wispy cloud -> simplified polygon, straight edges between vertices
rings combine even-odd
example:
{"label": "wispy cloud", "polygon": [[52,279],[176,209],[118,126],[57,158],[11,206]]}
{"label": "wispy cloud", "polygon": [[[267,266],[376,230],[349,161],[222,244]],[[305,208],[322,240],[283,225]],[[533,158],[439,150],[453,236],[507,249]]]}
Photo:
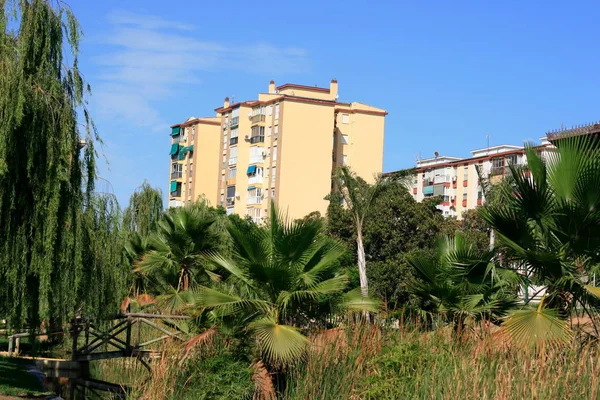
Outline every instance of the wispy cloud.
{"label": "wispy cloud", "polygon": [[253,43],[225,44],[202,40],[194,26],[166,20],[156,16],[144,15],[121,11],[108,15],[110,30],[101,40],[107,51],[93,59],[102,71],[96,78],[94,100],[99,106],[99,115],[117,122],[122,120],[147,129],[160,131],[168,123],[160,113],[158,103],[175,92],[175,86],[183,84],[190,85],[202,83],[202,72],[220,69],[241,70],[258,73],[279,74],[305,72],[309,67],[309,59],[305,50],[293,47],[283,48],[265,42]]}

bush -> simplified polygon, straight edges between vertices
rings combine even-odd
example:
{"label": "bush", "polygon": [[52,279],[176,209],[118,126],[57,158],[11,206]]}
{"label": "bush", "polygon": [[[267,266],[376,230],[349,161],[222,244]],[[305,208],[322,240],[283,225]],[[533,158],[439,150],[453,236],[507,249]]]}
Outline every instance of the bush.
{"label": "bush", "polygon": [[187,368],[187,373],[178,374],[177,387],[182,389],[176,389],[174,398],[181,399],[192,399],[196,400],[209,399],[214,400],[247,399],[251,399],[254,391],[254,385],[252,379],[252,372],[247,361],[238,360],[233,355],[226,353],[208,358],[191,361]]}

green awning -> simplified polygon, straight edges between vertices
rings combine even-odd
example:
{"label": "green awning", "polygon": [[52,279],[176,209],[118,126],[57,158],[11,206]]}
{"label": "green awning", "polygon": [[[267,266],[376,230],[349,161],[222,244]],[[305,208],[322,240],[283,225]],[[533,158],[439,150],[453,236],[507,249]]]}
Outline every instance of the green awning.
{"label": "green awning", "polygon": [[250,191],[256,189],[256,187],[254,186],[249,186],[247,190]]}
{"label": "green awning", "polygon": [[434,189],[433,186],[424,186],[423,189],[423,194],[426,195],[432,194],[434,193]]}
{"label": "green awning", "polygon": [[189,152],[192,152],[193,151],[193,147],[195,146],[191,145],[189,146],[183,147],[181,150],[182,153],[185,154]]}
{"label": "green awning", "polygon": [[247,174],[254,174],[256,172],[257,166],[255,165],[250,165],[247,170]]}
{"label": "green awning", "polygon": [[173,130],[172,131],[171,136],[176,136],[180,134],[180,127],[175,127],[171,129]]}
{"label": "green awning", "polygon": [[173,193],[171,192],[176,192],[177,190],[177,183],[179,182],[175,181],[171,181],[170,186],[170,192]]}
{"label": "green awning", "polygon": [[179,144],[175,143],[171,145],[170,155],[174,155],[178,153],[179,149]]}

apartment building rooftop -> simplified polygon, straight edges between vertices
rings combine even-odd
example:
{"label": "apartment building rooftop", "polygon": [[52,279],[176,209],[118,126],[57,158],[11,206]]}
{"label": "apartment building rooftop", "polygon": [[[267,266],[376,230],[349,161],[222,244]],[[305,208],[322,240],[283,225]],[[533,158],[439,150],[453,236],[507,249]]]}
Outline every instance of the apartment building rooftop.
{"label": "apartment building rooftop", "polygon": [[547,133],[548,140],[553,141],[563,138],[568,137],[587,135],[593,135],[596,137],[600,137],[600,121],[582,125],[577,125],[570,128],[561,128],[549,131]]}

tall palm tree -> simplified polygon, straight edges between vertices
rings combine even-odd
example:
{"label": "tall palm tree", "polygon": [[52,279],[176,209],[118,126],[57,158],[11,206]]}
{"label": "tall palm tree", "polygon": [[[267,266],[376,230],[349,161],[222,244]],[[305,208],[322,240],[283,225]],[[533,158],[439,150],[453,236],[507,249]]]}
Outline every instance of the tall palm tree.
{"label": "tall palm tree", "polygon": [[[600,264],[600,158],[598,144],[588,137],[572,137],[559,140],[557,151],[550,151],[543,157],[536,148],[530,146],[526,149],[527,171],[510,166],[513,184],[504,188],[501,201],[481,209],[479,214],[494,228],[508,262],[530,271],[533,283],[547,287],[546,305],[557,310],[565,318],[579,305],[595,320],[595,313],[590,311],[594,302],[591,296],[600,296],[600,290],[593,283]],[[530,322],[536,319],[521,318],[522,321]]]}
{"label": "tall palm tree", "polygon": [[[208,263],[204,257],[210,251],[218,250],[222,240],[219,234],[213,228],[215,221],[215,216],[210,214],[206,208],[201,205],[191,205],[185,207],[170,209],[158,223],[158,230],[150,234],[144,253],[136,264],[135,271],[147,278],[147,284],[151,293],[158,296],[171,310],[180,308],[192,301],[190,288],[200,283],[205,283],[211,279],[216,279],[216,275],[208,267]],[[144,248],[143,243],[136,243],[131,244],[131,248]]]}
{"label": "tall palm tree", "polygon": [[432,257],[421,256],[412,256],[408,258],[408,262],[415,270],[419,279],[411,285],[411,291],[419,297],[437,313],[453,324],[457,333],[462,333],[467,318],[477,321],[483,318],[497,320],[506,314],[507,310],[516,305],[514,289],[519,276],[513,271],[502,268],[494,263],[494,251],[482,251],[466,242],[461,233],[456,233],[455,238],[441,238]]}
{"label": "tall palm tree", "polygon": [[365,220],[368,216],[372,205],[390,184],[407,184],[413,175],[413,170],[408,170],[396,172],[393,176],[384,176],[380,174],[376,176],[374,184],[369,184],[352,172],[350,168],[346,166],[342,166],[337,169],[335,176],[335,187],[338,193],[343,199],[351,214],[356,234],[357,252],[357,263],[359,274],[361,292],[364,297],[368,296],[368,283],[366,263],[366,258],[363,241],[363,231]]}
{"label": "tall palm tree", "polygon": [[290,222],[278,212],[272,202],[269,227],[260,227],[249,232],[241,230],[233,223],[229,228],[233,246],[232,252],[213,253],[209,258],[223,271],[225,279],[220,284],[200,287],[197,296],[198,303],[215,323],[224,325],[231,324],[241,327],[245,335],[250,335],[256,340],[260,356],[272,365],[286,365],[302,355],[308,342],[304,332],[312,327],[325,327],[333,314],[339,311],[352,310],[375,309],[378,303],[362,296],[357,290],[345,293],[349,277],[340,273],[338,260],[345,250],[343,246],[323,233],[323,223],[321,219],[311,218]]}

